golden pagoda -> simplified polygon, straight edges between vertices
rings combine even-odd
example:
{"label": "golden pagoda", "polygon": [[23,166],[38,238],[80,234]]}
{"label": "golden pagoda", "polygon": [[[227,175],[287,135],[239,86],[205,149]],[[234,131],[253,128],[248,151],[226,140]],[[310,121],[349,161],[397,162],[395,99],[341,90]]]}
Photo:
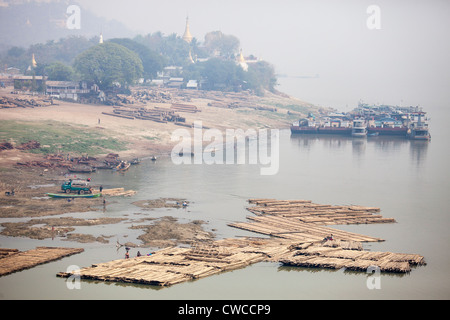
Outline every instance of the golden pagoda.
{"label": "golden pagoda", "polygon": [[34,52],[32,55],[32,67],[35,68],[36,68],[37,64],[36,60],[35,59]]}
{"label": "golden pagoda", "polygon": [[190,63],[195,63],[195,62],[192,56],[191,51],[191,47],[189,50],[189,58],[188,58]]}
{"label": "golden pagoda", "polygon": [[190,43],[191,42],[193,38],[190,32],[189,27],[188,16],[186,19],[186,26],[184,34],[182,38],[182,39],[188,43]]}
{"label": "golden pagoda", "polygon": [[237,63],[239,64],[244,71],[247,71],[248,70],[248,66],[242,53],[242,48],[240,51],[240,55],[239,55]]}

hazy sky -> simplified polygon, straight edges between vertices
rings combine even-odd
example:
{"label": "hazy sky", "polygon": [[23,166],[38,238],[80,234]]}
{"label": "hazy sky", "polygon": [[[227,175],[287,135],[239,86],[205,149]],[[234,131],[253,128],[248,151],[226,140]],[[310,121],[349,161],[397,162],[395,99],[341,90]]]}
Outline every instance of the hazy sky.
{"label": "hazy sky", "polygon": [[[202,42],[207,32],[219,30],[226,34],[231,34],[239,37],[244,54],[253,54],[274,64],[278,73],[294,76],[320,74],[320,79],[299,80],[304,86],[290,90],[298,92],[297,96],[308,101],[314,99],[323,101],[310,101],[321,103],[334,99],[343,103],[357,103],[357,99],[362,98],[372,103],[380,102],[398,104],[402,101],[406,104],[442,103],[449,100],[450,78],[450,0],[291,0],[167,0],[163,1],[143,0],[78,0],[80,4],[100,16],[119,21],[138,33],[145,34],[158,31],[168,34],[175,33],[183,35],[186,16],[189,16],[191,34]],[[380,10],[379,19],[381,28],[372,30],[367,27],[367,20],[373,18],[373,12],[367,12],[369,5],[376,5]]]}

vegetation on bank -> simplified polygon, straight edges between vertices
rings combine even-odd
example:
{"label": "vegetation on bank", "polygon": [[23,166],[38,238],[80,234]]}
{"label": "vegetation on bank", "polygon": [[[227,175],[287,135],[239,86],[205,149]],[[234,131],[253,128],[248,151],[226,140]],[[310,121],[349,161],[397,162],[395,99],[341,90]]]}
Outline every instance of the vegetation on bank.
{"label": "vegetation on bank", "polygon": [[34,122],[28,121],[0,120],[0,141],[7,141],[19,145],[35,139],[42,146],[38,149],[29,150],[29,152],[45,154],[51,154],[60,153],[65,154],[69,153],[82,154],[88,154],[93,156],[110,152],[117,152],[127,150],[127,143],[118,139],[111,137],[104,133],[100,133],[94,128],[90,128],[86,126],[77,126],[55,121]]}
{"label": "vegetation on bank", "polygon": [[[36,76],[43,75],[52,81],[68,81],[91,80],[105,90],[121,84],[122,88],[135,83],[140,79],[149,80],[155,79],[159,73],[163,71],[165,66],[178,66],[180,71],[176,76],[183,77],[186,84],[188,80],[195,80],[202,83],[202,90],[234,91],[249,90],[261,96],[265,90],[273,91],[277,81],[273,65],[265,61],[259,61],[248,64],[248,70],[244,71],[237,63],[240,47],[239,39],[231,35],[226,35],[219,31],[214,31],[205,35],[205,40],[202,44],[194,37],[190,44],[175,34],[166,36],[159,32],[133,38],[118,38],[99,43],[97,36],[89,39],[79,36],[72,36],[53,41],[32,45],[27,49],[15,46],[0,53],[0,63],[4,66],[17,68],[23,73]],[[38,65],[31,69],[31,58],[34,54]]]}

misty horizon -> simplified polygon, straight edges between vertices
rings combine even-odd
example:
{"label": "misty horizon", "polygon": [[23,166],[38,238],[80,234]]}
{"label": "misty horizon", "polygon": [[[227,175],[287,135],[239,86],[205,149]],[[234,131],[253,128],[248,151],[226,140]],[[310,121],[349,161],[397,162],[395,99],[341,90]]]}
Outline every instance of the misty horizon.
{"label": "misty horizon", "polygon": [[[80,4],[100,16],[118,21],[140,34],[145,34],[160,31],[165,34],[175,33],[181,36],[184,31],[185,20],[188,15],[191,33],[202,43],[207,32],[218,30],[239,37],[244,55],[252,54],[273,64],[277,73],[293,77],[319,75],[320,85],[316,86],[313,78],[303,82],[308,90],[317,90],[314,94],[310,92],[296,98],[303,99],[327,96],[323,101],[338,100],[337,107],[345,107],[344,103],[355,105],[359,99],[371,100],[368,103],[405,104],[421,105],[429,103],[442,103],[448,100],[447,87],[450,83],[450,63],[448,59],[450,48],[448,40],[450,3],[443,1],[322,1],[207,1],[203,0],[190,2],[174,0],[163,2],[133,0],[125,2],[121,1],[93,1],[79,0]],[[369,30],[367,26],[367,8],[371,5],[378,5],[380,10],[381,29]],[[307,101],[314,104],[322,101]],[[287,93],[293,94],[294,89]]]}
{"label": "misty horizon", "polygon": [[[338,2],[329,0],[317,1],[228,1],[224,2],[200,0],[190,2],[175,0],[162,2],[138,0],[122,1],[88,0],[77,0],[82,10],[80,31],[83,32],[83,10],[110,21],[118,21],[136,35],[161,32],[165,35],[176,33],[179,37],[183,34],[187,17],[189,17],[190,31],[199,42],[204,42],[205,33],[218,30],[238,38],[244,55],[253,55],[274,65],[276,73],[288,78],[279,77],[280,90],[311,103],[339,108],[355,106],[360,98],[369,103],[417,105],[423,106],[432,103],[441,105],[449,99],[447,88],[450,83],[450,62],[448,58],[450,51],[448,39],[450,3],[442,0],[426,1],[363,1],[347,0]],[[370,30],[367,24],[372,14],[367,10],[373,4],[379,8],[380,29]],[[115,38],[99,23],[98,30],[85,30],[91,34],[103,33],[104,40]],[[287,79],[296,79],[295,83],[288,83]]]}

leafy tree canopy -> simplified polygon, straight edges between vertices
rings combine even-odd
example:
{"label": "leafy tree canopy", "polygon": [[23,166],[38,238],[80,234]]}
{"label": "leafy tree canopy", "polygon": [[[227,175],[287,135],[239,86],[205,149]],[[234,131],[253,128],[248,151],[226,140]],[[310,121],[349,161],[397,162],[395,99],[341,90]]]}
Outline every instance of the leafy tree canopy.
{"label": "leafy tree canopy", "polygon": [[136,53],[118,44],[110,42],[106,42],[95,46],[85,51],[76,57],[73,65],[76,71],[78,71],[85,80],[91,80],[98,84],[99,87],[104,90],[112,87],[116,81],[125,87],[133,83],[143,75],[143,68],[142,61]]}
{"label": "leafy tree canopy", "polygon": [[238,38],[232,35],[226,35],[219,31],[215,31],[205,34],[205,43],[204,45],[210,55],[219,55],[225,57],[233,57],[239,50],[240,42]]}
{"label": "leafy tree canopy", "polygon": [[71,81],[75,80],[76,76],[74,71],[72,67],[64,64],[60,62],[56,62],[51,64],[44,67],[45,70],[42,72],[44,73],[48,76],[48,80],[55,81]]}
{"label": "leafy tree canopy", "polygon": [[[154,32],[156,33],[149,34],[145,36],[138,36],[133,39],[154,51],[158,53],[166,58],[166,64],[171,65],[184,66],[188,61],[190,47],[188,43],[174,33],[165,37],[161,32]],[[193,40],[194,44],[196,42],[195,37]]]}
{"label": "leafy tree canopy", "polygon": [[143,76],[148,79],[152,79],[156,77],[158,72],[163,70],[166,63],[166,59],[161,55],[142,44],[138,42],[128,38],[116,38],[108,41],[124,46],[137,54],[140,58],[142,62],[143,68]]}

